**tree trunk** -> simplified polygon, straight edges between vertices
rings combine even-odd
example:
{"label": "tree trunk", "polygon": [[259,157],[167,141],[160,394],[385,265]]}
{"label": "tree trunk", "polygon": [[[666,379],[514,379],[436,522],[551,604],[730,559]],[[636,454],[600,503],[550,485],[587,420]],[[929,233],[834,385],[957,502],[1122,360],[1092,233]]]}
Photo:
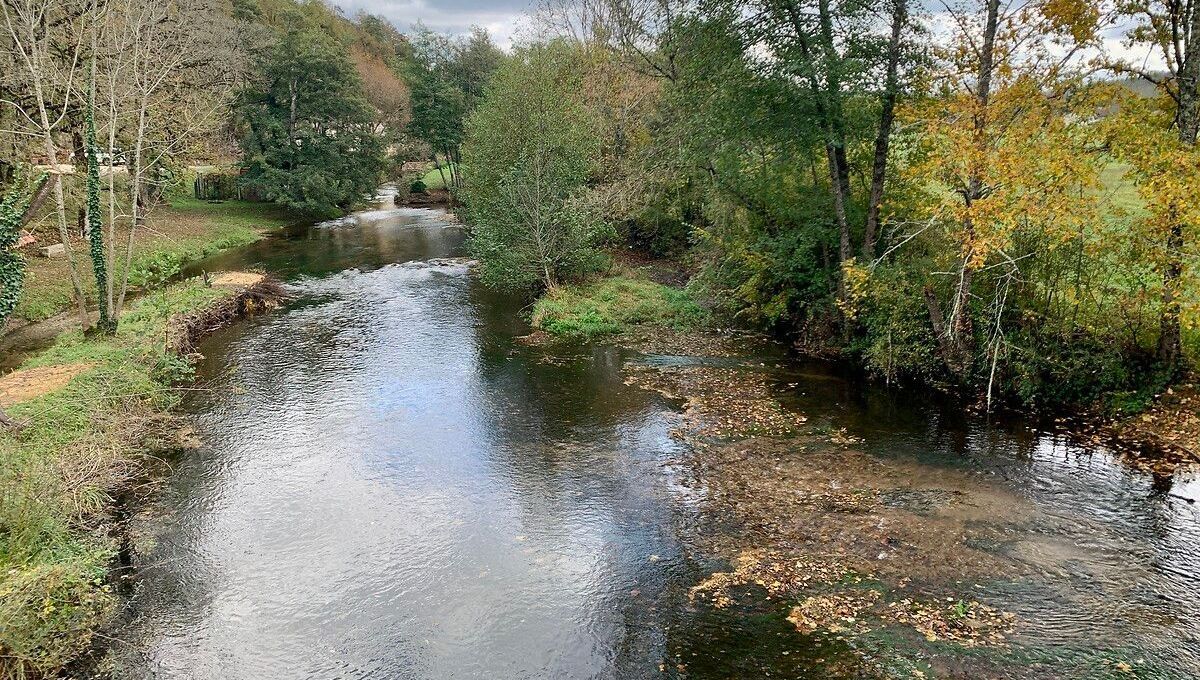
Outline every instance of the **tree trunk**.
{"label": "tree trunk", "polygon": [[[974,255],[972,245],[975,233],[972,220],[969,216],[963,222],[964,241],[959,268],[959,280],[954,299],[948,330],[954,349],[950,368],[961,380],[967,377],[972,365],[974,352],[973,321],[970,310],[971,287],[975,267],[972,261]],[[976,109],[973,122],[974,129],[973,142],[977,150],[982,151],[987,143],[988,123],[988,109],[994,72],[994,50],[999,18],[1000,0],[987,0],[985,28],[980,56],[976,95]],[[971,207],[973,202],[983,197],[984,190],[982,168],[973,167],[970,172],[964,198],[967,209]]]}
{"label": "tree trunk", "polygon": [[64,193],[61,174],[58,167],[58,156],[43,98],[41,97],[40,85],[35,87],[38,91],[39,111],[43,128],[44,150],[56,176],[54,183],[54,189],[59,236],[63,244],[72,288],[73,298],[82,327],[87,328],[89,321],[81,280],[75,264],[74,253],[71,244],[71,234],[68,226]]}
{"label": "tree trunk", "polygon": [[890,138],[894,124],[896,103],[898,96],[898,70],[903,26],[907,20],[907,0],[894,0],[891,31],[887,54],[885,88],[882,99],[879,125],[875,143],[869,200],[865,224],[862,251],[864,261],[869,262],[875,258],[877,236],[882,202],[886,179]]}
{"label": "tree trunk", "polygon": [[1160,361],[1173,369],[1178,367],[1182,354],[1181,311],[1181,287],[1183,271],[1183,253],[1184,239],[1183,224],[1177,223],[1171,227],[1167,242],[1167,264],[1163,276],[1162,309],[1160,319],[1160,334],[1157,354]]}
{"label": "tree trunk", "polygon": [[24,211],[20,220],[20,226],[23,227],[40,209],[49,196],[53,187],[53,183],[57,181],[58,175],[54,175],[52,180],[50,175],[41,180],[31,200]]}
{"label": "tree trunk", "polygon": [[819,0],[818,7],[821,47],[826,73],[824,92],[827,135],[827,149],[835,214],[839,231],[839,265],[852,257],[851,237],[847,212],[848,199],[850,194],[849,175],[845,146],[845,128],[840,81],[840,58],[836,50],[830,4],[829,0]]}
{"label": "tree trunk", "polygon": [[139,102],[137,135],[135,140],[134,165],[131,175],[130,189],[131,205],[130,230],[127,239],[120,291],[117,297],[115,312],[118,317],[123,308],[128,288],[129,272],[131,268],[135,237],[141,219],[143,171],[143,154],[147,123],[148,107],[148,95],[143,93]]}
{"label": "tree trunk", "polygon": [[449,190],[450,185],[448,181],[443,167],[439,161],[436,153],[433,153],[433,159],[436,168],[443,183],[443,187],[447,190]]}
{"label": "tree trunk", "polygon": [[[98,327],[105,333],[115,333],[117,321],[112,309],[109,292],[111,288],[109,281],[108,259],[105,251],[103,221],[100,208],[100,184],[97,140],[95,122],[96,70],[97,28],[94,24],[92,34],[88,89],[84,112],[85,124],[85,152],[87,168],[86,181],[86,209],[90,252],[96,284],[99,313]],[[96,0],[92,1],[92,12],[97,13]],[[93,22],[98,22],[98,17],[93,16]]]}
{"label": "tree trunk", "polygon": [[938,342],[939,349],[943,362],[950,366],[953,362],[953,348],[950,342],[941,306],[936,293],[932,286],[925,285],[923,292],[935,338]]}
{"label": "tree trunk", "polygon": [[[821,54],[826,66],[826,81],[823,87],[811,63],[816,57],[809,44],[806,29],[800,11],[795,2],[786,2],[783,6],[793,27],[804,62],[804,74],[813,93],[817,116],[822,120],[826,140],[825,147],[831,194],[839,236],[839,264],[850,258],[851,252],[847,205],[850,191],[848,167],[845,150],[845,127],[842,113],[840,83],[837,65],[839,59],[834,42],[832,17],[828,0],[820,0],[818,6],[819,14]],[[839,297],[843,291],[843,285],[839,276]]]}

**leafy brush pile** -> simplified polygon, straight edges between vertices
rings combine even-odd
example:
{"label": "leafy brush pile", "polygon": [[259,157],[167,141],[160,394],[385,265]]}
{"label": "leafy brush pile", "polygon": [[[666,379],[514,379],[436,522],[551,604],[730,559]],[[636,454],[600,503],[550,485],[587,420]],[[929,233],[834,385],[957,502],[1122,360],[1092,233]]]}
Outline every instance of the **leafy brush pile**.
{"label": "leafy brush pile", "polygon": [[688,291],[674,288],[628,275],[621,275],[583,284],[562,286],[550,290],[535,303],[532,316],[533,326],[557,336],[586,339],[624,332],[637,325],[656,325],[683,329],[698,326],[708,319],[709,314]]}

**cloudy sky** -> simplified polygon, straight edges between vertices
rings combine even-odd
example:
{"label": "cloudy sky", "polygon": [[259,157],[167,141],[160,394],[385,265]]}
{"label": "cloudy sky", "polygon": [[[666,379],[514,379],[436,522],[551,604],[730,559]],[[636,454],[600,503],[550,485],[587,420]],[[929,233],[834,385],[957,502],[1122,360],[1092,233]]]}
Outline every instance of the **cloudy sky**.
{"label": "cloudy sky", "polygon": [[486,28],[499,45],[507,47],[519,29],[523,15],[534,6],[535,0],[330,0],[331,4],[339,7],[351,16],[360,10],[388,18],[400,31],[409,32],[418,21],[437,32],[459,34],[467,32],[473,24]]}

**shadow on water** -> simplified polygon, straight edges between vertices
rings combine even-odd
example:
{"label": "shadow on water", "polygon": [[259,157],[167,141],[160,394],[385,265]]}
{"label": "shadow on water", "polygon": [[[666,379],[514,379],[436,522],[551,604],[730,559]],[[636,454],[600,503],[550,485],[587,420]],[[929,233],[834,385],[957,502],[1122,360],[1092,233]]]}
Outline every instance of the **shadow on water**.
{"label": "shadow on water", "polygon": [[[331,224],[300,228],[204,263],[193,271],[254,268],[281,276],[297,295],[289,307],[218,332],[202,345],[204,392],[187,405],[203,445],[178,456],[164,488],[139,523],[142,566],[118,676],[165,678],[466,678],[851,677],[844,644],[803,639],[774,611],[700,611],[688,603],[687,588],[718,567],[695,546],[704,493],[679,484],[681,447],[669,434],[680,422],[673,405],[621,381],[622,352],[606,347],[539,349],[522,346],[521,301],[488,291],[474,281],[462,257],[465,233],[437,211],[384,208]],[[1031,633],[1063,649],[1129,632],[1155,642],[1183,667],[1196,662],[1198,523],[1194,507],[1178,502],[1104,452],[1086,451],[1021,427],[996,429],[841,379],[822,366],[790,365],[778,373],[781,400],[809,414],[815,427],[845,428],[864,438],[870,454],[937,475],[939,470],[967,470],[985,485],[1012,489],[1035,510],[995,547],[1044,575],[1031,585],[983,584],[1001,605],[1036,623]],[[1200,495],[1195,477],[1179,477],[1172,494]],[[695,358],[658,357],[648,362],[687,363]]]}

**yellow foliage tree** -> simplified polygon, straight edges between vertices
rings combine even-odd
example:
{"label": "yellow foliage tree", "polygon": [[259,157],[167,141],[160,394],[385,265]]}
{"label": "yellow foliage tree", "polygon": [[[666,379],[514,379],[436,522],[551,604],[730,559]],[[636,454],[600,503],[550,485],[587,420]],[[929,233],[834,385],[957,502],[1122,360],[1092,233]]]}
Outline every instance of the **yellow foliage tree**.
{"label": "yellow foliage tree", "polygon": [[923,152],[909,170],[916,180],[935,191],[928,218],[944,226],[956,247],[954,266],[956,280],[947,315],[933,287],[926,287],[926,300],[944,361],[953,372],[964,378],[974,365],[974,323],[970,309],[974,275],[986,267],[1000,265],[1015,270],[1019,264],[1007,254],[1018,233],[1036,231],[1051,247],[1071,241],[1087,221],[1096,219],[1096,193],[1088,190],[1098,179],[1097,159],[1085,152],[1091,133],[1087,122],[1095,107],[1079,71],[1081,50],[1094,43],[1099,16],[1092,3],[1081,0],[1036,0],[1013,8],[996,0],[983,0],[949,10],[956,31],[948,45],[940,49],[935,96],[907,112],[922,128]]}
{"label": "yellow foliage tree", "polygon": [[1110,129],[1114,151],[1132,166],[1132,174],[1149,209],[1149,216],[1139,224],[1158,246],[1155,264],[1162,277],[1159,359],[1172,368],[1180,367],[1182,356],[1182,327],[1187,319],[1185,284],[1189,275],[1189,261],[1194,266],[1195,255],[1188,257],[1187,247],[1197,239],[1194,233],[1200,226],[1197,196],[1200,190],[1200,151],[1196,150],[1200,133],[1200,3],[1168,0],[1126,0],[1118,4],[1121,12],[1133,21],[1125,40],[1129,46],[1148,45],[1162,56],[1165,72],[1153,73],[1120,61],[1109,66],[1119,73],[1133,74],[1157,84],[1162,95],[1154,102],[1126,101]]}

